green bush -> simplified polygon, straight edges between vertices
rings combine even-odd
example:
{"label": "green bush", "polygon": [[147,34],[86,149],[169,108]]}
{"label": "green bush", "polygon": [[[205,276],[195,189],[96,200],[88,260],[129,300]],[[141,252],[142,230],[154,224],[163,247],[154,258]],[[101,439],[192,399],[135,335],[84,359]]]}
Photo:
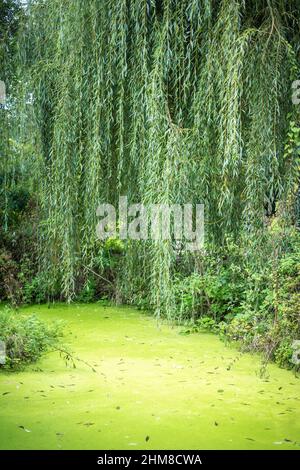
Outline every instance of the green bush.
{"label": "green bush", "polygon": [[288,339],[284,339],[279,345],[275,351],[274,354],[274,359],[275,361],[280,367],[285,368],[290,368],[294,367],[294,365],[292,361],[293,351],[291,344],[291,341]]}
{"label": "green bush", "polygon": [[191,318],[196,319],[203,316],[211,316],[218,322],[224,321],[223,320],[240,312],[242,302],[245,297],[245,275],[244,268],[238,256],[236,246],[230,245],[229,251],[216,253],[207,251],[203,256],[201,262],[202,272],[194,272],[186,277],[178,277],[175,282],[175,298],[178,312],[181,320]]}
{"label": "green bush", "polygon": [[8,369],[14,369],[19,368],[23,365],[37,361],[43,354],[59,346],[62,335],[62,322],[51,323],[50,325],[39,319],[34,315],[27,316],[21,315],[10,309],[6,308],[0,311],[0,340],[4,342],[6,351],[6,359],[5,363],[2,367]]}
{"label": "green bush", "polygon": [[78,295],[76,299],[78,302],[89,303],[95,301],[96,297],[96,281],[92,278],[88,278],[85,283]]}

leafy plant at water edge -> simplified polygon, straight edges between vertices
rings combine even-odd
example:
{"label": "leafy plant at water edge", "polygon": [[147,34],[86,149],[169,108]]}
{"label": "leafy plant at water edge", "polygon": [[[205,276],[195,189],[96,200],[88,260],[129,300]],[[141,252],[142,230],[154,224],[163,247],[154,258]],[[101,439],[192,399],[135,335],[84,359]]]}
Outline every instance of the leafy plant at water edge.
{"label": "leafy plant at water edge", "polygon": [[35,362],[45,353],[58,348],[61,343],[62,333],[62,322],[58,322],[49,324],[41,320],[36,315],[22,315],[8,308],[0,309],[0,340],[4,342],[6,351],[6,362],[2,367],[9,369],[16,369],[30,363]]}

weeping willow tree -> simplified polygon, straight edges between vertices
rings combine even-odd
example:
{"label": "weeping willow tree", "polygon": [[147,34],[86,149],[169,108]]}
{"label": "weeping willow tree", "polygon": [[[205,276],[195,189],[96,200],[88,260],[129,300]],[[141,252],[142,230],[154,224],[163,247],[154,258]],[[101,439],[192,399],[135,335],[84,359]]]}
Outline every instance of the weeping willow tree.
{"label": "weeping willow tree", "polygon": [[[293,200],[298,179],[298,163],[286,155],[291,123],[297,122],[297,110],[291,100],[291,83],[298,77],[300,26],[300,6],[297,0],[255,0],[248,2],[241,0],[74,0],[28,1],[26,19],[20,40],[18,59],[20,104],[18,114],[20,139],[33,138],[40,159],[33,176],[39,181],[41,269],[47,269],[54,284],[59,278],[64,297],[71,300],[76,290],[77,280],[84,270],[93,267],[95,257],[101,258],[101,244],[96,239],[96,209],[100,202],[117,203],[119,195],[127,195],[130,202],[171,204],[188,202],[205,204],[205,235],[207,241],[221,245],[229,233],[237,237],[242,233],[256,234],[263,227],[265,214],[276,201]],[[127,241],[118,283],[125,300],[135,301],[144,295],[157,314],[172,316],[174,302],[173,281],[177,257],[171,241]],[[33,114],[22,98],[28,92],[33,93]],[[186,254],[190,269],[194,270],[196,255]]]}

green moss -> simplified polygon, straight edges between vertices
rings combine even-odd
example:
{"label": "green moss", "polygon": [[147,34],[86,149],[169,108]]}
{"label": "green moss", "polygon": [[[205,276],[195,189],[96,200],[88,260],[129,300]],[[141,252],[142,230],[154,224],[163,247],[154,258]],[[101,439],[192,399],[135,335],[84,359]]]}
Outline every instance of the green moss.
{"label": "green moss", "polygon": [[291,372],[269,365],[269,380],[261,380],[257,374],[260,364],[258,356],[241,355],[234,349],[225,346],[216,336],[209,334],[182,336],[177,333],[181,330],[157,323],[153,318],[129,308],[106,307],[95,304],[85,305],[56,305],[49,309],[45,306],[25,307],[21,313],[36,314],[43,319],[64,319],[67,323],[67,340],[75,354],[95,367],[96,373],[79,361],[76,369],[67,368],[56,352],[46,356],[43,360],[22,372],[14,373],[0,372],[0,449],[223,449],[300,449],[300,382]]}

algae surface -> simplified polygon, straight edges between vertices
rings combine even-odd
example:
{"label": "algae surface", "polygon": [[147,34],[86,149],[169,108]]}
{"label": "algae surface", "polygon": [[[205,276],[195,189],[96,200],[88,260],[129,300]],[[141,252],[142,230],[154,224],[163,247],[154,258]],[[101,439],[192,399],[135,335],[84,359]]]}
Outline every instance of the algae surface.
{"label": "algae surface", "polygon": [[33,306],[22,309],[22,313],[35,313],[42,319],[62,319],[66,321],[66,340],[76,355],[93,366],[96,372],[78,361],[76,369],[66,366],[58,353],[51,353],[38,363],[27,367],[24,371],[16,373],[0,372],[0,449],[300,449],[300,380],[290,372],[271,364],[268,368],[269,378],[262,380],[258,375],[261,360],[256,356],[239,353],[236,349],[225,346],[216,336],[209,334],[182,336],[178,334],[180,329],[157,323],[155,319],[128,307],[106,307],[99,305],[57,305],[49,309],[45,306]]}

